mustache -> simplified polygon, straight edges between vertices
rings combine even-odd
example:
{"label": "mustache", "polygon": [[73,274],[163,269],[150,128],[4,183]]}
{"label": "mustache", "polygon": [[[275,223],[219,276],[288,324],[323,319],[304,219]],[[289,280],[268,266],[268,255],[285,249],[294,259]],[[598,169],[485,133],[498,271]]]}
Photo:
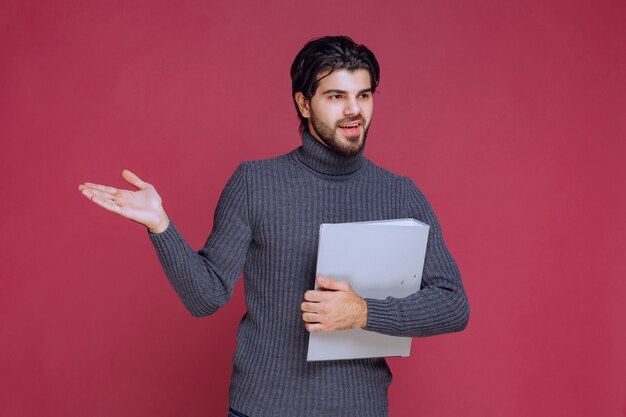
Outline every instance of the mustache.
{"label": "mustache", "polygon": [[364,125],[365,125],[365,119],[361,116],[357,116],[355,117],[351,117],[341,120],[336,123],[337,126],[342,125],[348,124],[353,122],[357,121]]}

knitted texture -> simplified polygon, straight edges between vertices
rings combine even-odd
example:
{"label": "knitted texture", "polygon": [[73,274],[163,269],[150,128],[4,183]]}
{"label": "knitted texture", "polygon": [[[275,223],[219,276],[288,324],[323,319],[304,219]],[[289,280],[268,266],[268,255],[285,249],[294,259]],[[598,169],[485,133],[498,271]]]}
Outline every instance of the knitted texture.
{"label": "knitted texture", "polygon": [[187,309],[195,316],[209,316],[230,299],[236,281],[243,271],[247,311],[238,328],[229,398],[232,408],[252,417],[296,416],[301,417],[376,417],[387,416],[387,391],[392,377],[385,360],[380,358],[342,361],[306,362],[308,333],[304,327],[300,306],[305,291],[314,287],[319,227],[321,223],[336,223],[412,217],[430,225],[430,229],[421,290],[406,298],[366,299],[368,306],[367,329],[387,334],[419,337],[463,330],[469,317],[469,308],[457,267],[445,245],[438,222],[428,202],[411,180],[391,173],[373,164],[362,155],[344,157],[330,151],[306,132],[302,134],[303,145],[290,153],[268,160],[246,162],[240,165],[225,187],[215,212],[213,229],[203,248],[197,253],[189,247],[172,222],[162,234],[149,234],[165,273]]}

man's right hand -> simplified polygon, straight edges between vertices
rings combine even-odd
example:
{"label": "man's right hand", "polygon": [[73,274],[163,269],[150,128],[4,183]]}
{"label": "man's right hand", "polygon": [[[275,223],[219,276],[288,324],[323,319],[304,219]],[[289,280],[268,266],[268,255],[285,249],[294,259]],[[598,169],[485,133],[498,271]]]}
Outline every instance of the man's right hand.
{"label": "man's right hand", "polygon": [[137,191],[125,190],[120,190],[113,187],[96,184],[87,182],[79,185],[79,189],[85,197],[89,198],[91,201],[105,209],[144,225],[153,233],[160,233],[166,230],[169,224],[169,219],[162,206],[162,200],[154,187],[150,184],[143,181],[131,171],[124,170],[121,175],[126,181],[137,188]]}

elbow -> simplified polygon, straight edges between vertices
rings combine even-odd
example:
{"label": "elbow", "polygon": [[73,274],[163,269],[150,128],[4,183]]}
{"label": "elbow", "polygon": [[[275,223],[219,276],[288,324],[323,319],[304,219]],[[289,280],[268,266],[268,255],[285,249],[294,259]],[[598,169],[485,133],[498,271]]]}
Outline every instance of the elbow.
{"label": "elbow", "polygon": [[219,308],[219,306],[215,307],[215,306],[191,304],[184,303],[185,307],[192,317],[196,318],[200,318],[207,317],[215,313]]}
{"label": "elbow", "polygon": [[469,322],[470,312],[469,304],[466,295],[462,289],[458,291],[448,293],[449,297],[446,301],[446,307],[442,316],[441,327],[433,334],[440,334],[461,332],[466,329]]}
{"label": "elbow", "polygon": [[454,319],[452,320],[453,324],[453,332],[459,332],[465,330],[468,324],[470,316],[470,309],[469,304],[465,295],[463,295],[463,302],[460,303],[455,310]]}
{"label": "elbow", "polygon": [[212,314],[212,313],[203,312],[201,311],[189,310],[190,313],[192,317],[197,318],[201,318],[206,317]]}
{"label": "elbow", "polygon": [[188,294],[179,294],[181,300],[185,308],[193,317],[198,318],[206,317],[211,315],[218,311],[230,298],[230,294],[220,297],[216,297],[212,298],[204,297],[200,294],[193,294],[193,296],[189,296]]}
{"label": "elbow", "polygon": [[463,312],[464,313],[460,314],[458,326],[456,331],[459,332],[465,330],[467,326],[469,321],[470,313],[469,306],[467,306]]}

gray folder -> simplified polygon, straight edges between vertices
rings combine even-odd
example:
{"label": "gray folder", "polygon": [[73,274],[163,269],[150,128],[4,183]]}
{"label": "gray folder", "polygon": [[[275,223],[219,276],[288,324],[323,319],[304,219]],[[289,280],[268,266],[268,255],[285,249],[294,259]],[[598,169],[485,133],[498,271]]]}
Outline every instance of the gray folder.
{"label": "gray folder", "polygon": [[[398,219],[381,221],[331,224],[321,224],[317,263],[317,275],[347,281],[361,298],[384,299],[388,297],[402,298],[418,291],[420,287],[429,229],[428,225],[413,219]],[[361,329],[350,330],[315,333],[310,333],[307,361],[331,360],[399,356],[410,356],[411,337],[390,336]]]}

